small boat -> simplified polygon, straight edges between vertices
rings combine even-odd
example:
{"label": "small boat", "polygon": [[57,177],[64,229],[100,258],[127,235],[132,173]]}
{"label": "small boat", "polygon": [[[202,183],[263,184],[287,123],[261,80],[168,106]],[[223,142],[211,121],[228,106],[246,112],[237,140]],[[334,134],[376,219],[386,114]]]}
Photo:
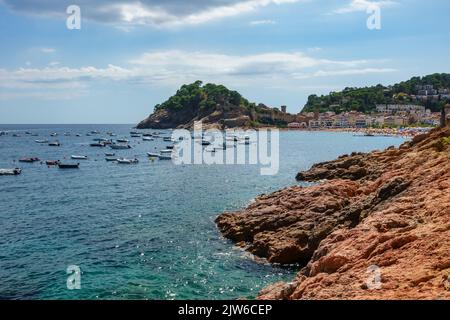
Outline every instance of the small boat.
{"label": "small boat", "polygon": [[75,164],[68,164],[58,163],[58,167],[61,169],[78,169],[79,167],[79,163]]}
{"label": "small boat", "polygon": [[12,169],[0,169],[0,175],[18,175],[20,174],[22,170],[19,168],[14,168]]}
{"label": "small boat", "polygon": [[100,134],[100,132],[96,130],[94,130],[89,133],[95,135],[96,134]]}
{"label": "small boat", "polygon": [[160,155],[156,153],[147,152],[148,157],[155,158],[159,157]]}
{"label": "small boat", "polygon": [[139,134],[134,134],[130,136],[133,138],[138,138],[142,136]]}
{"label": "small boat", "polygon": [[52,133],[49,135],[53,137],[59,135],[56,133]]}
{"label": "small boat", "polygon": [[55,142],[51,142],[47,145],[52,146],[60,146],[61,145],[59,141],[53,141]]}
{"label": "small boat", "polygon": [[30,135],[32,133],[28,131],[25,132],[26,135]]}
{"label": "small boat", "polygon": [[41,143],[39,144],[48,143],[48,140],[35,140],[36,143]]}
{"label": "small boat", "polygon": [[109,162],[115,161],[119,160],[117,158],[113,157],[106,157],[105,160]]}
{"label": "small boat", "polygon": [[90,146],[93,147],[105,147],[106,145],[104,143],[100,142],[94,142],[96,143],[91,143]]}
{"label": "small boat", "polygon": [[154,141],[154,138],[146,136],[144,136],[143,139],[143,141]]}
{"label": "small boat", "polygon": [[130,141],[126,139],[117,139],[116,141],[120,143],[127,143]]}
{"label": "small boat", "polygon": [[130,135],[137,135],[140,133],[135,131],[130,131]]}
{"label": "small boat", "polygon": [[118,150],[125,149],[130,149],[131,147],[131,146],[127,144],[125,145],[113,144],[109,146],[111,147],[109,148]]}
{"label": "small boat", "polygon": [[174,151],[169,149],[163,149],[165,150],[161,150],[160,153],[163,154],[170,154]]}
{"label": "small boat", "polygon": [[18,134],[14,134],[11,136],[16,137],[20,137],[20,135]]}
{"label": "small boat", "polygon": [[19,162],[30,163],[36,162],[41,160],[40,159],[36,157],[31,157],[29,158],[23,158],[19,159]]}
{"label": "small boat", "polygon": [[152,137],[152,134],[150,133],[145,133],[141,135],[144,137]]}
{"label": "small boat", "polygon": [[165,137],[164,136],[163,141],[170,142],[174,142],[174,140],[170,137]]}
{"label": "small boat", "polygon": [[71,133],[67,132],[63,134],[65,135],[63,136],[71,136]]}
{"label": "small boat", "polygon": [[76,134],[76,137],[81,137],[81,134]]}
{"label": "small boat", "polygon": [[115,156],[115,153],[105,153],[106,158],[107,157],[111,157]]}
{"label": "small boat", "polygon": [[46,163],[47,166],[55,166],[59,164],[59,160],[47,160]]}
{"label": "small boat", "polygon": [[170,145],[166,146],[166,149],[170,150],[174,149],[174,145]]}
{"label": "small boat", "polygon": [[88,158],[87,156],[79,155],[73,155],[72,154],[71,159],[78,160],[87,160]]}
{"label": "small boat", "polygon": [[172,160],[172,157],[169,155],[164,155],[160,154],[162,155],[158,155],[159,160]]}
{"label": "small boat", "polygon": [[136,159],[128,159],[124,158],[121,158],[117,159],[117,161],[119,164],[136,164],[140,161],[139,160],[135,158]]}

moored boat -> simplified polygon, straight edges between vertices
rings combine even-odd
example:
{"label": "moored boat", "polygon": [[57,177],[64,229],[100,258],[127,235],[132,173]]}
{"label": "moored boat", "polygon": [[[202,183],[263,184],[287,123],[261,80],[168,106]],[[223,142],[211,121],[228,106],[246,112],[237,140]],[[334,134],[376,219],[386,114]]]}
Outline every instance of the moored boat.
{"label": "moored boat", "polygon": [[28,158],[23,158],[19,159],[19,162],[30,163],[36,162],[41,160],[40,159],[36,157],[30,157]]}
{"label": "moored boat", "polygon": [[140,161],[139,160],[135,158],[136,159],[128,159],[124,158],[121,158],[117,159],[117,161],[119,164],[136,164]]}
{"label": "moored boat", "polygon": [[39,144],[48,143],[48,140],[35,140],[36,143],[41,143]]}
{"label": "moored boat", "polygon": [[118,144],[113,144],[109,146],[111,147],[109,148],[118,150],[125,149],[130,149],[131,147],[130,145],[126,144],[122,145]]}
{"label": "moored boat", "polygon": [[172,156],[168,155],[160,154],[162,155],[158,155],[158,159],[161,160],[172,160]]}
{"label": "moored boat", "polygon": [[61,169],[78,169],[79,167],[79,163],[75,164],[62,163],[58,163],[58,167]]}
{"label": "moored boat", "polygon": [[73,155],[72,154],[71,159],[78,160],[87,160],[88,158],[87,156],[81,155]]}
{"label": "moored boat", "polygon": [[159,157],[159,154],[155,153],[147,152],[148,157],[155,158]]}
{"label": "moored boat", "polygon": [[22,169],[18,168],[14,168],[12,169],[0,169],[0,175],[17,175],[21,174]]}
{"label": "moored boat", "polygon": [[154,138],[146,136],[144,136],[143,139],[143,141],[154,141]]}
{"label": "moored boat", "polygon": [[61,145],[59,141],[54,141],[52,142],[51,142],[47,145],[52,146],[60,146]]}
{"label": "moored boat", "polygon": [[59,164],[59,160],[47,160],[46,163],[47,166],[55,166]]}
{"label": "moored boat", "polygon": [[109,162],[116,161],[117,161],[117,158],[113,157],[106,157],[105,160]]}

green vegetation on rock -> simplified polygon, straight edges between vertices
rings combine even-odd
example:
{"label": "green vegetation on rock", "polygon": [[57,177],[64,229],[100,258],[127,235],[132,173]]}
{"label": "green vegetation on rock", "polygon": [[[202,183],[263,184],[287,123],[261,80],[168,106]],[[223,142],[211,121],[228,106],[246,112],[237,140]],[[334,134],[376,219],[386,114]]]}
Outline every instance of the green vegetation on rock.
{"label": "green vegetation on rock", "polygon": [[380,84],[372,87],[356,88],[346,88],[342,91],[320,96],[314,95],[310,95],[303,111],[308,112],[318,111],[320,112],[333,111],[337,113],[348,111],[357,111],[367,113],[373,112],[378,104],[406,104],[410,103],[423,105],[435,112],[439,112],[444,104],[448,103],[448,99],[436,100],[429,99],[426,101],[417,101],[409,96],[418,94],[417,86],[429,85],[433,85],[434,89],[450,88],[450,74],[441,73],[443,74],[434,74],[422,77],[414,77],[407,81],[404,81],[394,85],[386,87]]}

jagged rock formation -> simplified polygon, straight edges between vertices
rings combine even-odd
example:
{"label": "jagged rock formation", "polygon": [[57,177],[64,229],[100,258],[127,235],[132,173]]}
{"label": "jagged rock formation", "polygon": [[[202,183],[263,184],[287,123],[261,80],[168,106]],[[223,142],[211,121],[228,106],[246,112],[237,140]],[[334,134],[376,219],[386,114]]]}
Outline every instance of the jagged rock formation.
{"label": "jagged rock formation", "polygon": [[[238,212],[221,214],[215,221],[224,235],[256,255],[277,263],[298,263],[302,269],[291,283],[277,283],[263,290],[258,298],[266,299],[450,299],[450,137],[450,128],[435,129],[431,134],[418,136],[399,147],[365,154],[357,153],[340,157],[336,160],[315,165],[310,170],[297,174],[297,180],[318,181],[317,185],[307,187],[295,186],[267,195],[260,196],[247,208]],[[381,279],[380,288],[375,289],[367,284],[372,275],[367,269],[374,265],[379,268]]]}
{"label": "jagged rock formation", "polygon": [[184,85],[178,90],[176,94],[160,105],[155,106],[154,113],[139,123],[136,128],[140,129],[153,128],[157,129],[180,128],[191,129],[196,121],[201,121],[205,129],[210,128],[223,129],[241,127],[239,128],[253,127],[261,125],[287,125],[288,122],[295,120],[295,116],[281,112],[277,109],[268,107],[262,104],[256,105],[243,98],[238,92],[229,90],[225,87],[221,85],[210,84],[202,85],[202,81],[198,81],[188,85]]}

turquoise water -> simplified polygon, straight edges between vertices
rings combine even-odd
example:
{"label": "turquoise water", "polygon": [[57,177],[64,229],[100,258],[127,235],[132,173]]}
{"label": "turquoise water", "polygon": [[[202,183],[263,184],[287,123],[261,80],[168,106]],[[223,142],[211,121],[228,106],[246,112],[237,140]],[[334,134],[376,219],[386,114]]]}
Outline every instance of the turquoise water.
{"label": "turquoise water", "polygon": [[[255,196],[295,184],[295,176],[298,171],[306,169],[316,162],[333,159],[339,155],[356,151],[368,151],[402,143],[404,139],[393,137],[356,137],[349,133],[303,132],[280,132],[280,170],[276,176],[260,176],[259,167],[252,165],[189,165],[177,166],[168,161],[149,161],[144,154],[162,149],[169,143],[160,140],[145,142],[140,138],[129,138],[130,125],[0,125],[0,131],[10,130],[9,135],[0,136],[0,168],[22,167],[24,172],[19,176],[0,176],[0,299],[233,299],[241,297],[254,297],[258,291],[268,283],[292,278],[296,269],[274,266],[257,261],[222,238],[215,226],[214,219],[221,212],[245,207]],[[103,135],[89,137],[84,134],[92,130],[110,131],[130,139],[133,150],[115,150],[116,154],[141,159],[138,165],[120,165],[104,161],[104,152],[111,152],[110,148],[94,148],[88,146],[92,139]],[[23,156],[36,156],[43,160],[68,158],[73,154],[89,155],[89,160],[81,161],[80,170],[61,170],[38,163],[30,164],[13,162]],[[66,267],[77,264],[82,270],[80,290],[68,290],[66,286]],[[35,139],[60,140],[62,147],[52,147],[35,143]],[[39,134],[37,137],[26,135],[24,131]],[[60,136],[53,138],[48,135],[56,131]],[[20,136],[14,138],[11,132],[18,132]],[[63,136],[63,132],[71,132],[72,136]]]}

